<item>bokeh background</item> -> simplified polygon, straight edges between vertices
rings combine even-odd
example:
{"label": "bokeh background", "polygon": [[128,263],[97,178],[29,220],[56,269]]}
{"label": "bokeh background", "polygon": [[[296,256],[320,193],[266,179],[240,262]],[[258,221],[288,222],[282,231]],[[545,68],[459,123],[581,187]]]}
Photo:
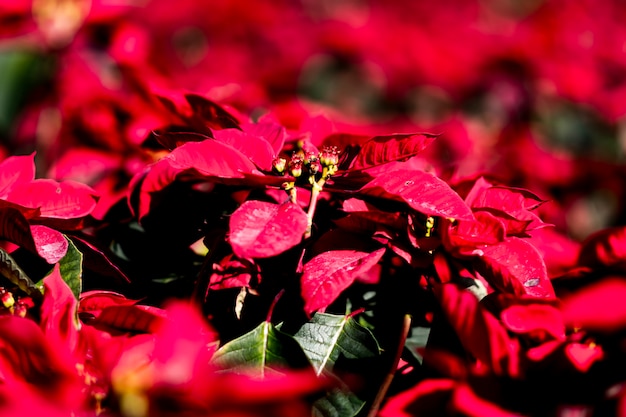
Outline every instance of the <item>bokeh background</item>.
{"label": "bokeh background", "polygon": [[155,93],[171,97],[182,91],[203,95],[237,114],[253,119],[270,114],[289,129],[297,130],[314,120],[319,130],[369,134],[412,132],[428,132],[442,135],[428,150],[428,157],[437,162],[440,177],[450,180],[488,174],[508,185],[527,188],[550,202],[540,207],[542,218],[556,227],[543,230],[557,255],[601,228],[624,224],[626,141],[626,3],[618,0],[443,0],[435,1],[299,0],[251,1],[237,0],[151,0],[14,0],[0,2],[0,157],[36,152],[37,176],[59,179],[74,179],[91,185],[101,194],[100,215],[125,192],[128,180],[159,156],[142,145],[148,133],[164,124],[154,106]]}

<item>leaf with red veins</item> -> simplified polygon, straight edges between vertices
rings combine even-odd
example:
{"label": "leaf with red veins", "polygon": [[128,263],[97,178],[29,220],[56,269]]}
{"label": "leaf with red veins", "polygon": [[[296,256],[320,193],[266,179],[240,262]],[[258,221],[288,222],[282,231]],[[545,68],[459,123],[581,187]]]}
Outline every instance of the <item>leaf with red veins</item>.
{"label": "leaf with red veins", "polygon": [[309,315],[315,312],[326,308],[347,288],[362,274],[366,273],[378,263],[385,252],[385,247],[371,252],[365,252],[350,250],[339,250],[324,252],[314,257],[305,264],[301,281],[301,294],[305,302],[304,310]]}
{"label": "leaf with red veins", "polygon": [[68,243],[63,234],[46,226],[40,225],[30,225],[20,210],[10,207],[0,208],[0,239],[8,241],[20,246],[29,251],[37,254],[50,264],[55,264],[67,253]]}
{"label": "leaf with red veins", "polygon": [[475,220],[465,221],[451,222],[447,220],[442,221],[440,229],[443,243],[445,248],[451,253],[460,256],[472,256],[478,248],[482,248],[486,245],[493,245],[498,243],[504,241],[506,233],[505,227],[501,220],[489,213],[484,211],[474,211]]}
{"label": "leaf with red veins", "polygon": [[227,144],[238,150],[245,155],[261,169],[269,172],[272,168],[272,164],[276,154],[270,143],[265,138],[237,129],[228,129],[216,130],[214,133],[214,138],[219,141]]}
{"label": "leaf with red veins", "polygon": [[206,140],[201,142],[189,142],[175,149],[168,155],[156,163],[159,164],[167,164],[180,172],[190,169],[194,169],[203,176],[218,178],[243,178],[243,173],[256,173],[258,172],[253,162],[245,155],[240,151],[225,143],[215,140]]}
{"label": "leaf with red veins", "polygon": [[18,156],[11,156],[0,162],[0,199],[6,199],[11,190],[23,184],[28,183],[34,180],[36,171],[34,160],[35,153],[31,153],[30,155]]}
{"label": "leaf with red veins", "polygon": [[[208,180],[235,185],[247,185],[251,186],[266,185],[279,185],[286,180],[284,177],[270,176],[263,175],[249,158],[238,150],[227,144],[213,139],[200,142],[188,142],[175,149],[169,154],[150,166],[147,172],[138,174],[132,179],[128,196],[129,204],[141,220],[150,210],[154,194],[160,191],[178,179],[188,178]],[[138,195],[138,202],[133,201]]]}
{"label": "leaf with red veins", "polygon": [[527,230],[531,230],[547,226],[539,217],[531,211],[537,208],[546,202],[528,190],[519,188],[499,186],[487,186],[488,182],[481,178],[476,183],[466,198],[466,203],[475,210],[486,210],[499,217],[501,217],[507,228],[508,235],[517,234],[522,234]]}
{"label": "leaf with red veins", "polygon": [[431,174],[421,171],[398,169],[383,174],[368,183],[359,190],[359,194],[370,197],[380,198],[405,203],[417,211],[430,216],[438,216],[460,220],[474,220],[474,216],[470,209],[453,189],[444,181]]}
{"label": "leaf with red veins", "polygon": [[626,270],[626,226],[620,226],[603,229],[592,234],[583,241],[578,257],[578,263],[582,266],[587,266],[593,268],[608,268],[613,269]]}
{"label": "leaf with red veins", "polygon": [[229,222],[229,239],[234,252],[239,257],[244,259],[273,257],[299,244],[307,227],[307,215],[297,204],[289,202],[277,204],[260,201],[247,201],[238,208],[232,215]]}
{"label": "leaf with red veins", "polygon": [[526,295],[541,298],[554,298],[555,294],[551,282],[548,277],[546,266],[540,253],[534,246],[523,239],[515,237],[508,237],[504,241],[494,245],[486,246],[481,249],[482,253],[475,258],[475,268],[492,286],[500,291],[521,296]]}
{"label": "leaf with red veins", "polygon": [[375,136],[362,144],[358,153],[350,166],[350,170],[356,170],[365,169],[381,165],[389,162],[406,160],[418,154],[435,140],[436,135],[425,133],[416,133],[414,134],[397,134],[381,136]]}
{"label": "leaf with red veins", "polygon": [[464,348],[475,358],[487,366],[497,375],[517,376],[519,372],[519,357],[520,347],[516,340],[509,337],[507,332],[498,319],[481,306],[478,299],[472,294],[460,288],[455,284],[449,283],[434,286],[434,293],[448,321],[457,334]]}
{"label": "leaf with red veins", "polygon": [[536,334],[543,333],[550,336],[555,339],[562,340],[565,336],[565,328],[562,314],[557,307],[546,304],[531,304],[525,305],[517,304],[506,308],[501,312],[500,317],[502,322],[506,328],[515,333],[522,334]]}
{"label": "leaf with red veins", "polygon": [[78,342],[78,332],[77,309],[78,303],[71,289],[61,276],[59,264],[56,264],[50,274],[43,279],[44,291],[43,302],[41,306],[41,317],[40,324],[45,336],[65,346],[67,346],[72,352]]}
{"label": "leaf with red veins", "polygon": [[90,187],[84,184],[70,180],[60,182],[50,179],[37,179],[30,182],[21,184],[19,187],[15,188],[8,194],[7,200],[25,207],[40,209],[40,218],[65,219],[74,219],[87,216],[95,209],[98,198],[97,193]]}
{"label": "leaf with red veins", "polygon": [[578,327],[587,330],[600,332],[608,334],[623,331],[626,327],[626,283],[623,277],[616,277],[612,276],[590,284],[575,292],[562,297],[561,311],[566,325],[570,328]]}
{"label": "leaf with red veins", "polygon": [[258,276],[258,271],[253,264],[243,259],[237,259],[232,254],[228,255],[217,264],[213,264],[213,271],[209,279],[209,284],[211,289],[219,289],[234,288],[249,287],[253,276]]}

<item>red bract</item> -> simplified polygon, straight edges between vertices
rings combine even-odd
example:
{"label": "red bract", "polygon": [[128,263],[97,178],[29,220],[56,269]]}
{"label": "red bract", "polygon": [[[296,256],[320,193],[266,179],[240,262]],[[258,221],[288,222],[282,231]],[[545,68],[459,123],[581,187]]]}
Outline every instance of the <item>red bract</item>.
{"label": "red bract", "polygon": [[497,319],[479,305],[475,296],[468,292],[461,291],[456,285],[450,283],[435,287],[435,293],[441,305],[448,320],[457,333],[462,344],[473,357],[497,375],[505,375],[516,376],[520,374],[519,363],[519,355],[520,347],[517,341],[509,337],[505,329]]}
{"label": "red bract", "polygon": [[0,174],[5,178],[2,200],[29,209],[37,209],[36,218],[45,221],[49,219],[76,219],[89,215],[95,207],[97,200],[97,196],[94,190],[84,184],[72,181],[59,182],[49,179],[35,179],[34,153],[28,156],[16,156],[8,158],[0,164]]}
{"label": "red bract", "polygon": [[368,183],[359,190],[360,194],[370,197],[387,199],[404,203],[421,213],[431,216],[438,216],[463,220],[473,220],[473,215],[470,210],[456,193],[442,180],[429,173],[410,170],[398,169],[383,174]]}
{"label": "red bract", "polygon": [[229,241],[233,248],[234,253],[241,258],[265,258],[277,255],[295,246],[300,243],[307,226],[307,216],[298,205],[288,202],[281,204],[275,204],[259,201],[248,201],[243,204],[232,214],[229,224]]}
{"label": "red bract", "polygon": [[371,2],[361,1],[251,2],[215,0],[208,6],[194,0],[126,2],[36,0],[0,4],[0,308],[0,414],[133,417],[162,416],[467,416],[622,416],[626,397],[624,251],[626,197],[622,119],[626,112],[625,8],[620,2],[508,1]]}
{"label": "red bract", "polygon": [[547,270],[539,251],[529,243],[517,237],[510,237],[500,243],[485,247],[475,261],[477,270],[481,273],[490,284],[501,291],[510,293],[520,296],[526,294],[537,297],[545,297],[550,298],[555,296],[554,290],[547,274]]}
{"label": "red bract", "polygon": [[580,291],[564,297],[562,311],[565,323],[570,327],[580,327],[587,330],[610,333],[622,330],[626,323],[626,309],[624,308],[623,297],[626,292],[626,283],[622,277],[608,277],[598,282],[590,284]]}
{"label": "red bract", "polygon": [[302,293],[305,303],[304,310],[309,315],[318,310],[322,310],[333,302],[341,292],[350,286],[360,275],[368,272],[381,258],[385,252],[384,248],[370,253],[357,251],[338,250],[325,252],[316,256],[305,264],[301,281]]}
{"label": "red bract", "polygon": [[21,208],[6,207],[0,209],[0,238],[9,242],[13,243],[39,255],[50,264],[54,264],[60,260],[66,253],[68,246],[68,242],[62,233],[48,227],[41,225],[29,225],[28,221]]}

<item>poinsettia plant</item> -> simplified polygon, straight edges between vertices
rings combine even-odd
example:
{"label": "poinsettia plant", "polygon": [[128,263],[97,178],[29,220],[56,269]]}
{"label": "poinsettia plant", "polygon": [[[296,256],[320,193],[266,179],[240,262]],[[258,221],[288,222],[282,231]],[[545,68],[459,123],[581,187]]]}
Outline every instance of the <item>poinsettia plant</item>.
{"label": "poinsettia plant", "polygon": [[[615,409],[620,403],[621,338],[613,332],[623,327],[623,314],[611,320],[591,307],[599,302],[616,304],[624,289],[619,279],[600,280],[582,294],[577,287],[592,272],[601,277],[620,270],[621,229],[591,238],[581,251],[579,268],[561,277],[550,276],[541,251],[531,236],[548,226],[536,212],[546,201],[529,190],[508,186],[487,173],[464,178],[447,177],[423,152],[439,138],[435,133],[408,133],[371,136],[341,132],[322,134],[312,128],[286,129],[269,113],[255,120],[232,113],[207,98],[189,94],[179,100],[158,96],[171,123],[149,134],[141,146],[157,157],[132,179],[126,192],[97,218],[91,215],[99,203],[96,191],[79,183],[35,178],[34,154],[6,158],[0,165],[2,181],[2,275],[2,396],[8,409],[17,411],[142,416],[183,412],[193,415],[217,414],[354,416],[377,415],[554,415],[583,407],[595,413]],[[24,404],[15,397],[18,392],[34,401]],[[529,401],[519,392],[534,392],[537,400]]]}
{"label": "poinsettia plant", "polygon": [[190,0],[135,2],[24,0],[0,4],[0,380],[0,415],[27,415],[135,417],[185,415],[390,417],[405,416],[626,416],[625,254],[623,145],[618,139],[624,112],[623,7],[612,1],[591,7],[555,0],[527,2],[470,1],[452,6],[446,2],[266,2],[212,1],[210,5]]}

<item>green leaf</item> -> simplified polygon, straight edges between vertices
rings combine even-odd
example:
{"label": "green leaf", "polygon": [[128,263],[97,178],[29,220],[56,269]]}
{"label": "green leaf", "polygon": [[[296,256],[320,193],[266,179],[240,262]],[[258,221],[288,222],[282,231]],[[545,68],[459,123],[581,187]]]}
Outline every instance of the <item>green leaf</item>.
{"label": "green leaf", "polygon": [[83,256],[83,255],[66,235],[65,237],[69,244],[66,255],[59,260],[60,272],[63,280],[67,283],[76,299],[79,300],[82,289]]}
{"label": "green leaf", "polygon": [[298,369],[310,367],[310,363],[298,343],[289,335],[279,330],[267,320],[253,330],[223,345],[213,356],[212,362],[226,370],[245,373],[253,373],[261,377],[273,373],[282,373],[287,369]]}
{"label": "green leaf", "polygon": [[366,402],[362,400],[355,395],[339,388],[335,388],[327,393],[326,396],[315,401],[313,404],[312,416],[317,417],[351,417],[355,416],[360,412]]}
{"label": "green leaf", "polygon": [[[294,336],[313,365],[317,374],[323,374],[332,378],[338,378],[332,373],[338,360],[360,360],[373,358],[379,356],[380,348],[372,333],[366,328],[361,325],[351,316],[334,315],[325,313],[316,313],[310,321],[302,326]],[[366,403],[356,395],[342,382],[338,381],[337,387],[327,392],[325,396],[315,401],[313,405],[313,415],[321,417],[352,417],[357,415]]]}
{"label": "green leaf", "polygon": [[0,248],[0,273],[10,281],[17,286],[29,296],[36,300],[42,299],[42,287],[37,285],[31,279],[19,266],[13,258],[4,250]]}
{"label": "green leaf", "polygon": [[324,372],[331,372],[340,356],[346,359],[362,359],[375,357],[380,354],[380,348],[372,333],[367,329],[359,324],[350,316],[333,315],[325,313],[316,313],[310,321],[302,326],[294,336],[313,365],[318,375]]}

